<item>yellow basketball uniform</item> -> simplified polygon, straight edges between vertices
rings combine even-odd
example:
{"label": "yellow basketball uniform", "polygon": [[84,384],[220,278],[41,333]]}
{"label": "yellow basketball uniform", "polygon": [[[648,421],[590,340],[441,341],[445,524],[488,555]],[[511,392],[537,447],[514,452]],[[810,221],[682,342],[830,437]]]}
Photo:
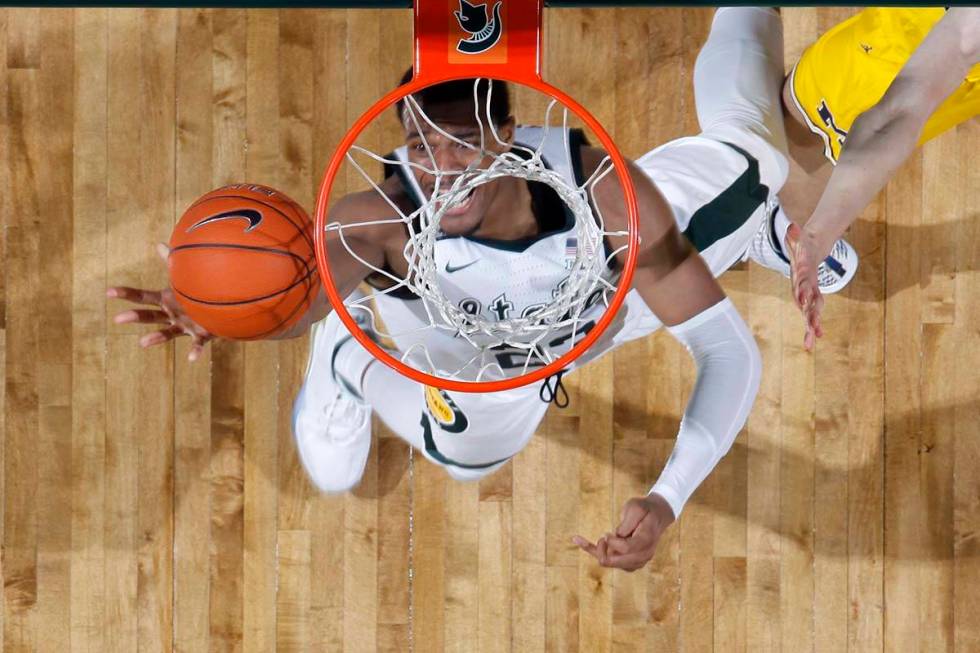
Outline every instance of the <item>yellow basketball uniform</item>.
{"label": "yellow basketball uniform", "polygon": [[[823,138],[827,157],[836,164],[843,142],[855,119],[878,102],[916,48],[945,13],[943,7],[930,8],[869,8],[832,28],[806,50],[791,73],[790,87],[797,106],[805,116],[810,129]],[[926,123],[920,140],[921,144],[980,113],[980,63],[969,71],[965,80],[938,108]]]}

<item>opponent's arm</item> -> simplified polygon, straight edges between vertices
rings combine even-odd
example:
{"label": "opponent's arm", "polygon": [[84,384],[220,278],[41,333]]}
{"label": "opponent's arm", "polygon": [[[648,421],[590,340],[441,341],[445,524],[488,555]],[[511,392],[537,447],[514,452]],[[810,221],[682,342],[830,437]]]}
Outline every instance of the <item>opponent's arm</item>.
{"label": "opponent's arm", "polygon": [[935,110],[962,82],[971,67],[980,60],[980,7],[952,7],[934,27],[905,64],[880,101],[857,118],[847,136],[838,162],[816,208],[806,225],[804,235],[815,243],[817,255],[826,256],[835,242],[873,199],[897,169],[914,150],[925,123]]}
{"label": "opponent's arm", "polygon": [[[812,214],[799,235],[791,234],[791,250],[794,260],[794,296],[806,315],[809,329],[819,332],[818,314],[821,302],[816,277],[816,267],[830,252],[833,245],[886,184],[894,172],[913,152],[926,122],[936,109],[962,82],[971,67],[980,60],[980,7],[953,7],[933,28],[906,63],[879,102],[857,118],[847,136],[838,162]],[[808,336],[808,348],[813,342]]]}
{"label": "opponent's arm", "polygon": [[[697,380],[681,422],[676,445],[660,477],[647,496],[631,499],[624,508],[621,522],[614,534],[608,534],[593,545],[579,537],[574,541],[598,558],[601,564],[631,570],[639,569],[651,558],[662,530],[679,515],[686,501],[730,447],[745,421],[757,393],[761,374],[761,358],[750,331],[701,258],[678,229],[671,208],[653,183],[632,163],[629,171],[635,187],[641,220],[641,242],[633,286],[674,337],[684,344],[698,366]],[[602,181],[594,195],[610,228],[625,228],[626,214],[618,183]]]}

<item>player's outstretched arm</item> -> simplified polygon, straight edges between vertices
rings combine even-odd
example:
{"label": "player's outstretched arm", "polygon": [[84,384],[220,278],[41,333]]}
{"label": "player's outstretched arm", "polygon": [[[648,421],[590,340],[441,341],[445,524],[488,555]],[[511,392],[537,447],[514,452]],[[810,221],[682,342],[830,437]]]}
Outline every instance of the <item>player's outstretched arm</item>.
{"label": "player's outstretched arm", "polygon": [[819,314],[822,303],[817,281],[817,266],[830,252],[833,245],[881,190],[895,171],[913,152],[926,122],[939,105],[960,85],[971,67],[980,61],[980,7],[952,7],[935,26],[905,64],[880,101],[856,119],[848,134],[838,162],[817,205],[801,233],[792,233],[790,247],[793,264],[794,299],[803,311],[808,326],[807,349],[812,346],[814,332],[819,333]]}
{"label": "player's outstretched arm", "polygon": [[[163,344],[182,336],[189,336],[192,341],[187,360],[195,361],[202,356],[205,346],[216,337],[196,323],[185,313],[169,287],[157,290],[115,286],[107,289],[107,297],[145,306],[122,311],[113,318],[116,324],[136,323],[156,325],[157,329],[142,336],[139,343],[144,348]],[[333,273],[343,297],[349,295],[367,275],[370,269],[352,258],[336,236],[328,240],[328,256],[335,263]],[[341,199],[331,211],[332,218],[345,223],[358,220],[365,221],[384,209],[366,194],[354,194]],[[364,230],[354,229],[355,235],[346,239],[362,258],[379,267],[384,259],[383,241],[387,234],[378,232],[378,228],[364,226]],[[321,289],[307,313],[291,328],[269,339],[283,339],[297,337],[305,333],[312,324],[322,319],[329,313],[330,305]],[[169,251],[166,245],[159,243],[156,250],[165,263],[168,259]]]}
{"label": "player's outstretched arm", "polygon": [[[651,559],[663,530],[678,517],[688,498],[727,452],[745,422],[758,390],[761,374],[761,357],[751,332],[693,247],[679,232],[671,208],[652,182],[634,165],[630,171],[636,189],[641,219],[641,245],[633,286],[674,337],[683,343],[697,363],[697,380],[680,425],[676,445],[660,477],[647,496],[633,498],[625,505],[619,527],[593,544],[578,536],[574,542],[598,559],[600,564],[632,571],[640,568]],[[596,199],[610,228],[619,228],[626,224],[619,186],[613,183],[596,189]]]}
{"label": "player's outstretched arm", "polygon": [[[339,294],[343,297],[349,296],[370,273],[371,269],[350,255],[348,248],[375,267],[382,267],[385,257],[383,243],[393,236],[397,238],[400,234],[399,227],[389,225],[369,225],[349,229],[345,235],[346,245],[341,239],[338,231],[328,231],[326,241],[327,255]],[[346,225],[372,221],[389,217],[390,210],[377,193],[372,191],[348,195],[340,199],[330,210],[330,222],[339,222]],[[287,339],[303,336],[313,324],[325,318],[332,308],[322,287],[307,312],[290,329],[275,335],[270,339]]]}

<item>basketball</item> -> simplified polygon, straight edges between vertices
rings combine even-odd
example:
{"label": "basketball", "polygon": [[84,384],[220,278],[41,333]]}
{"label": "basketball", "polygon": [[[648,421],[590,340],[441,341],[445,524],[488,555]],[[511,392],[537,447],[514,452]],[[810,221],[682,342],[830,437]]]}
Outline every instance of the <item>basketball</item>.
{"label": "basketball", "polygon": [[255,184],[234,184],[207,193],[187,209],[171,233],[168,265],[171,285],[176,298],[191,319],[215,335],[226,338],[242,340],[262,339],[288,329],[306,312],[319,289],[314,250],[312,222],[301,206],[278,190]]}

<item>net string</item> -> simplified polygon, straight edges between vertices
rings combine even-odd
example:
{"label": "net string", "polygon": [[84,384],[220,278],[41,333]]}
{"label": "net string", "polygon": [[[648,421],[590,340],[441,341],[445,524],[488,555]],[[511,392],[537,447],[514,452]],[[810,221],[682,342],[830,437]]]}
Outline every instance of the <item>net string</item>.
{"label": "net string", "polygon": [[[412,94],[405,97],[402,121],[415,127],[430,167],[417,162],[385,157],[355,143],[345,154],[346,160],[375,193],[379,193],[395,214],[393,218],[349,223],[329,222],[325,230],[335,232],[346,252],[361,264],[392,282],[392,287],[374,290],[374,295],[387,295],[403,288],[420,298],[429,324],[419,328],[392,333],[381,327],[375,309],[368,308],[369,297],[345,301],[346,308],[369,313],[371,327],[380,335],[391,339],[433,331],[464,340],[473,348],[473,354],[451,369],[438,368],[423,341],[414,343],[399,354],[402,361],[430,374],[477,381],[508,376],[492,353],[503,348],[524,353],[520,373],[525,375],[533,365],[552,363],[559,356],[547,342],[548,335],[570,328],[572,336],[568,341],[574,343],[581,332],[581,315],[596,295],[608,308],[610,295],[617,290],[615,282],[604,275],[615,258],[629,247],[624,245],[604,254],[606,237],[627,236],[627,231],[607,231],[601,207],[590,199],[596,186],[615,169],[608,155],[581,185],[570,184],[559,172],[547,168],[541,154],[552,128],[552,114],[559,100],[552,98],[546,106],[540,145],[535,149],[502,140],[491,115],[493,80],[476,79],[473,86],[474,112],[480,135],[479,147],[454,136],[432,121]],[[442,215],[466,199],[474,188],[504,177],[514,177],[545,184],[552,188],[574,217],[574,229],[577,239],[576,255],[550,304],[521,317],[493,319],[466,311],[447,298],[439,286],[434,247],[442,234],[439,228]],[[370,263],[357,253],[345,236],[345,231],[378,224],[403,224],[409,235],[403,250],[408,272],[404,277]],[[360,156],[381,165],[399,165],[434,177],[432,195],[416,210],[406,213],[383,190],[356,157]],[[478,154],[463,170],[441,170],[422,124],[446,140]],[[565,153],[571,160],[571,149],[568,108],[562,105],[560,122]],[[485,146],[487,131],[497,145],[510,150],[496,153]],[[479,101],[480,82],[487,82],[485,102]],[[489,156],[491,163],[484,168],[479,164]]]}

